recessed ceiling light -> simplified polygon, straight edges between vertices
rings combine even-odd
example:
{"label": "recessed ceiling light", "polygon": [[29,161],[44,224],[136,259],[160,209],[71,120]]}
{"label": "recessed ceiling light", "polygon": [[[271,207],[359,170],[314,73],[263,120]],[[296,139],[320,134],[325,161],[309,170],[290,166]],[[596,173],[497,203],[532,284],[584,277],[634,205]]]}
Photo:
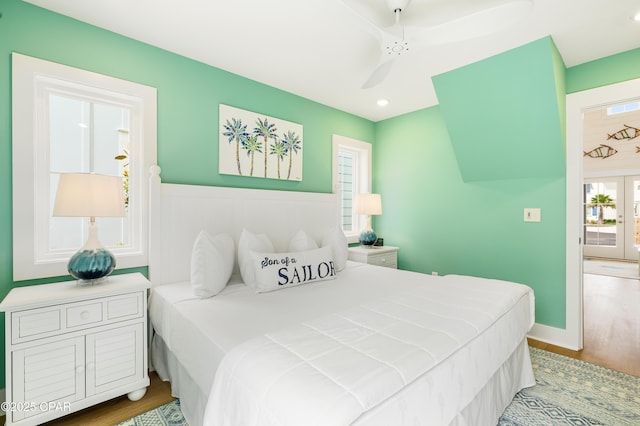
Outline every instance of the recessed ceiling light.
{"label": "recessed ceiling light", "polygon": [[377,101],[377,105],[381,107],[384,107],[388,105],[389,104],[389,100],[385,99],[380,99]]}
{"label": "recessed ceiling light", "polygon": [[640,12],[636,14],[631,18],[635,21],[638,22],[640,22]]}

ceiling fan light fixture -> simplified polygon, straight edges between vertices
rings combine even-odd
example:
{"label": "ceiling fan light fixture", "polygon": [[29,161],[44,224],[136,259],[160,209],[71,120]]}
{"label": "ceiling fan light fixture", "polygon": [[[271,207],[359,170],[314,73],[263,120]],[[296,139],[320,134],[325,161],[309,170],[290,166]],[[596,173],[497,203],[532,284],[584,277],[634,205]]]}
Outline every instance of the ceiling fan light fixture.
{"label": "ceiling fan light fixture", "polygon": [[393,44],[389,45],[386,47],[388,55],[389,54],[393,54],[400,55],[407,52],[409,49],[409,44],[406,42],[394,42]]}

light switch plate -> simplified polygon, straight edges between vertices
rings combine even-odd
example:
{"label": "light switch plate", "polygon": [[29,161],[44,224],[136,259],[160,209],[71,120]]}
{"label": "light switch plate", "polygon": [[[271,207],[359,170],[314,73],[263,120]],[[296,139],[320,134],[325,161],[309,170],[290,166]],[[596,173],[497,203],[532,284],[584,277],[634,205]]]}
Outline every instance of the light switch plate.
{"label": "light switch plate", "polygon": [[524,208],[524,221],[527,222],[540,222],[541,220],[541,209],[539,208]]}

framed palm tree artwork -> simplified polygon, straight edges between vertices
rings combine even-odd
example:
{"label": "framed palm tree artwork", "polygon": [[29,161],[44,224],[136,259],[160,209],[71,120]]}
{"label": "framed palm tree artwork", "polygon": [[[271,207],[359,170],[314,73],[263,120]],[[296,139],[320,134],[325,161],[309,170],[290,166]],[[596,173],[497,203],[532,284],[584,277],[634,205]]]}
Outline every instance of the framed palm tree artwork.
{"label": "framed palm tree artwork", "polygon": [[298,181],[302,181],[303,147],[303,125],[222,104],[219,105],[219,113],[220,130],[219,139],[219,173],[240,176]]}

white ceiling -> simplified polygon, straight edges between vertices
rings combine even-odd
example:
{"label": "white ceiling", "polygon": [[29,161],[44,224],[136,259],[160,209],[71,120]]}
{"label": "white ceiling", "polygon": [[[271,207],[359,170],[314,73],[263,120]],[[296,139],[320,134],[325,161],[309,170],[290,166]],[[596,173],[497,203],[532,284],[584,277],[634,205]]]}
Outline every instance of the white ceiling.
{"label": "white ceiling", "polygon": [[[551,35],[568,67],[613,54],[640,47],[640,24],[630,20],[640,9],[638,0],[533,0],[533,6],[526,17],[503,31],[466,41],[444,44],[422,44],[396,60],[388,77],[380,85],[367,89],[360,88],[378,62],[379,48],[371,26],[342,0],[31,0],[25,1],[74,18],[321,103],[375,121],[432,106],[438,103],[430,77]],[[465,2],[469,0],[413,0],[402,14],[409,19],[412,12]],[[351,4],[366,1],[385,7],[385,0],[352,0]],[[384,109],[375,105],[378,98],[387,98],[390,103]],[[495,0],[473,0],[477,3],[495,3]]]}

